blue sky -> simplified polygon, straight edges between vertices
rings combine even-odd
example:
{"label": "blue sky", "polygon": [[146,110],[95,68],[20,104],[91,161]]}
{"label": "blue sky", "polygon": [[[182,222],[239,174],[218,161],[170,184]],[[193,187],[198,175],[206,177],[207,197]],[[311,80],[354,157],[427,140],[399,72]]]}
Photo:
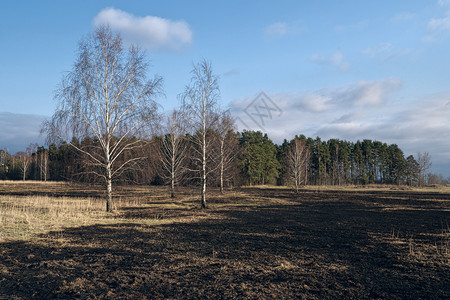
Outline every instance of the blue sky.
{"label": "blue sky", "polygon": [[[237,119],[238,129],[265,130],[277,144],[298,134],[326,139],[337,138],[353,141],[364,138],[398,144],[408,156],[427,151],[431,154],[434,172],[450,175],[450,58],[450,0],[422,1],[216,1],[0,1],[0,125],[0,147],[12,152],[23,150],[31,142],[42,143],[43,137],[38,136],[40,122],[52,115],[55,105],[53,94],[64,73],[71,70],[79,40],[91,31],[95,24],[107,22],[129,42],[138,42],[145,47],[152,65],[148,75],[159,74],[164,78],[165,97],[157,99],[164,111],[178,106],[177,96],[189,81],[192,64],[204,58],[211,61],[216,74],[220,76],[222,107],[229,108]],[[257,98],[263,91],[268,99]]]}

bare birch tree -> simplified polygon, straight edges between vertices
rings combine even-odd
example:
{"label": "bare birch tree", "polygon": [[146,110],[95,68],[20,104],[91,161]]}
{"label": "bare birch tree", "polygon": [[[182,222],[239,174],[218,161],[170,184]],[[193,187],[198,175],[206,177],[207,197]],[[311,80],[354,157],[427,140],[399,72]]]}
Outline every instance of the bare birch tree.
{"label": "bare birch tree", "polygon": [[43,147],[38,147],[36,154],[37,156],[37,164],[39,172],[39,177],[41,181],[47,181],[47,179],[49,171],[49,151],[42,146]]}
{"label": "bare birch tree", "polygon": [[81,140],[87,137],[92,138],[96,143],[98,151],[92,151],[81,146],[70,143],[72,147],[84,154],[95,167],[92,172],[104,179],[106,187],[106,211],[112,211],[112,180],[141,157],[131,157],[123,161],[119,159],[122,153],[142,145],[141,137],[148,133],[150,125],[157,115],[157,105],[153,98],[160,90],[162,79],[156,75],[153,79],[147,79],[148,63],[145,57],[145,53],[135,46],[124,50],[122,39],[119,34],[114,34],[109,26],[102,26],[95,29],[93,33],[79,43],[79,54],[72,71],[65,75],[54,97],[58,100],[58,106],[51,120],[44,125],[49,137],[69,141],[73,136]]}
{"label": "bare birch tree", "polygon": [[184,136],[185,130],[183,121],[178,112],[175,110],[167,117],[165,127],[165,136],[162,137],[161,150],[162,157],[161,158],[163,174],[162,175],[166,181],[170,182],[170,190],[171,198],[174,198],[175,194],[175,185],[177,185],[185,172],[183,165],[186,155],[186,142]]}
{"label": "bare birch tree", "polygon": [[310,152],[305,142],[296,137],[292,142],[288,151],[287,158],[289,174],[295,185],[296,191],[298,193],[299,186],[306,183],[307,173],[308,169],[308,164],[310,160]]}
{"label": "bare birch tree", "polygon": [[431,160],[431,156],[428,152],[424,152],[423,155],[420,151],[417,155],[417,162],[419,166],[419,185],[421,186],[425,184],[426,180],[426,175],[432,164]]}
{"label": "bare birch tree", "polygon": [[49,158],[48,151],[42,151],[39,155],[39,165],[40,175],[40,179],[44,181],[47,181],[47,177],[49,172],[49,167],[48,169],[49,163]]}
{"label": "bare birch tree", "polygon": [[30,154],[28,152],[20,151],[21,152],[17,152],[15,156],[16,157],[18,161],[18,165],[19,169],[21,172],[22,176],[22,180],[25,181],[26,179],[27,174],[29,173],[29,169],[31,164],[32,159]]}
{"label": "bare birch tree", "polygon": [[209,133],[213,130],[217,120],[217,111],[219,92],[218,78],[213,74],[211,64],[204,60],[196,65],[195,64],[192,73],[191,84],[186,87],[184,92],[181,96],[183,112],[186,116],[186,120],[192,131],[192,141],[196,147],[193,159],[198,162],[199,169],[195,170],[199,175],[201,183],[201,208],[207,208],[206,199],[207,175],[214,170],[208,163],[208,157],[213,141],[213,136]]}
{"label": "bare birch tree", "polygon": [[236,157],[238,153],[238,148],[237,139],[234,139],[234,120],[230,115],[229,111],[225,111],[219,116],[218,121],[217,129],[218,141],[218,149],[219,153],[218,157],[220,188],[220,192],[223,193],[224,187],[224,181],[228,179],[227,173],[231,168]]}
{"label": "bare birch tree", "polygon": [[25,181],[26,179],[27,174],[30,172],[30,168],[32,164],[33,160],[32,154],[36,152],[35,150],[37,146],[32,144],[30,144],[29,148],[28,146],[25,152],[21,151],[22,152],[17,152],[15,156],[18,160],[18,166],[22,174],[22,180]]}

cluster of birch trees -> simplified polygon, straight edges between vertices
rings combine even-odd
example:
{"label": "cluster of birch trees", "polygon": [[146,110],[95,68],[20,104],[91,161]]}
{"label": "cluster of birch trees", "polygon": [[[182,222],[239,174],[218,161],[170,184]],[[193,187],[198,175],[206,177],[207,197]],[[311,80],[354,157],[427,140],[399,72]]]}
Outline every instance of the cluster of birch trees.
{"label": "cluster of birch trees", "polygon": [[[100,26],[89,36],[81,41],[77,60],[72,71],[64,77],[56,95],[58,106],[51,120],[45,124],[44,131],[48,134],[49,140],[70,140],[76,137],[84,142],[88,138],[93,140],[89,143],[69,143],[74,148],[86,158],[86,164],[90,164],[89,172],[104,179],[106,187],[106,211],[112,211],[112,180],[131,170],[138,168],[139,163],[147,157],[140,150],[148,139],[155,135],[161,122],[155,99],[162,91],[162,78],[158,76],[148,79],[147,75],[149,65],[145,58],[145,53],[135,46],[125,49],[120,35],[115,33],[107,26]],[[171,181],[172,188],[180,177],[185,149],[182,137],[185,133],[190,135],[192,168],[190,173],[201,181],[201,207],[206,208],[206,188],[208,174],[218,168],[225,170],[226,155],[219,151],[219,158],[212,150],[214,142],[224,140],[228,131],[232,129],[232,123],[227,121],[229,117],[220,111],[218,106],[219,88],[217,78],[212,71],[211,64],[205,61],[193,66],[191,81],[180,96],[182,103],[180,113],[174,112],[166,122],[167,133],[163,139],[162,161],[164,170]],[[213,160],[220,160],[214,165],[210,165]],[[125,156],[130,153],[135,155]]]}
{"label": "cluster of birch trees", "polygon": [[80,42],[77,59],[72,70],[63,77],[55,95],[58,105],[52,118],[44,124],[42,131],[47,135],[48,148],[34,146],[11,157],[5,150],[0,150],[0,179],[20,173],[23,180],[30,178],[42,180],[76,180],[93,183],[101,179],[106,189],[106,210],[112,211],[113,182],[148,184],[167,184],[170,188],[170,196],[175,197],[175,187],[180,184],[200,186],[200,207],[207,208],[206,195],[207,183],[217,186],[223,191],[225,185],[252,184],[275,184],[294,185],[298,191],[300,186],[308,184],[350,184],[386,183],[419,185],[425,183],[426,175],[431,163],[428,153],[418,155],[417,160],[411,156],[405,159],[403,153],[397,146],[369,140],[355,143],[337,140],[322,141],[301,136],[277,146],[264,133],[252,131],[235,132],[233,117],[219,107],[219,80],[214,74],[210,63],[204,60],[193,66],[191,80],[180,95],[180,108],[163,117],[158,112],[158,104],[155,100],[162,92],[162,78],[158,76],[148,79],[149,65],[142,50],[134,46],[125,49],[122,39],[107,26],[101,26]]}
{"label": "cluster of birch trees", "polygon": [[32,144],[24,151],[20,151],[13,155],[9,154],[5,149],[0,149],[0,179],[4,180],[8,179],[15,180],[19,179],[24,180],[32,178],[36,180],[47,181],[49,178],[50,171],[49,167],[50,163],[49,159],[48,150],[43,146],[39,146],[36,144]]}

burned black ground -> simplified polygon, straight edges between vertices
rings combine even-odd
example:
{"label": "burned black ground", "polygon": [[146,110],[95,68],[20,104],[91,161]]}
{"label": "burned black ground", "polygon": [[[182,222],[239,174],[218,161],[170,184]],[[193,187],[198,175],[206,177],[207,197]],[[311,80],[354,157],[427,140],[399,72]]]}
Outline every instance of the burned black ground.
{"label": "burned black ground", "polygon": [[[208,210],[163,207],[172,200],[163,196],[157,200],[149,198],[145,205],[120,211],[121,216],[131,219],[129,223],[116,223],[67,228],[62,231],[47,233],[32,241],[6,242],[0,244],[0,297],[17,299],[82,298],[134,299],[139,298],[160,299],[201,299],[262,299],[387,298],[391,299],[418,298],[450,299],[450,272],[447,228],[450,218],[450,193],[432,192],[349,189],[341,190],[303,190],[296,194],[290,189],[247,188],[222,194],[211,192]],[[175,221],[169,224],[149,225],[138,221],[156,217]],[[180,204],[194,200],[181,194],[175,201]]]}

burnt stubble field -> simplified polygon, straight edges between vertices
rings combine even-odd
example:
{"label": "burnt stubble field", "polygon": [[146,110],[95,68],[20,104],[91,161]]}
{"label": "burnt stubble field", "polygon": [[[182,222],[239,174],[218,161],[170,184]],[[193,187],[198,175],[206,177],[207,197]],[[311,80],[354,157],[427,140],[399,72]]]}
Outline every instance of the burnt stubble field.
{"label": "burnt stubble field", "polygon": [[[355,187],[337,188],[304,188],[297,194],[289,188],[261,187],[235,189],[222,194],[215,190],[209,190],[209,209],[199,209],[199,196],[195,190],[183,188],[175,199],[170,199],[166,189],[159,187],[116,187],[116,211],[111,214],[104,213],[102,188],[65,184],[10,183],[0,183],[0,241],[0,298],[23,299],[35,298],[128,299],[200,299],[311,299],[342,298],[359,299],[450,298],[450,189],[432,188],[420,190],[401,189],[396,187],[370,188]],[[45,201],[95,203],[69,223],[34,226],[40,217],[33,217],[28,199],[43,196]],[[40,208],[39,215],[56,223],[60,210],[50,217],[51,207]],[[19,210],[29,215],[24,220],[17,211],[14,217],[12,203],[24,202]]]}

